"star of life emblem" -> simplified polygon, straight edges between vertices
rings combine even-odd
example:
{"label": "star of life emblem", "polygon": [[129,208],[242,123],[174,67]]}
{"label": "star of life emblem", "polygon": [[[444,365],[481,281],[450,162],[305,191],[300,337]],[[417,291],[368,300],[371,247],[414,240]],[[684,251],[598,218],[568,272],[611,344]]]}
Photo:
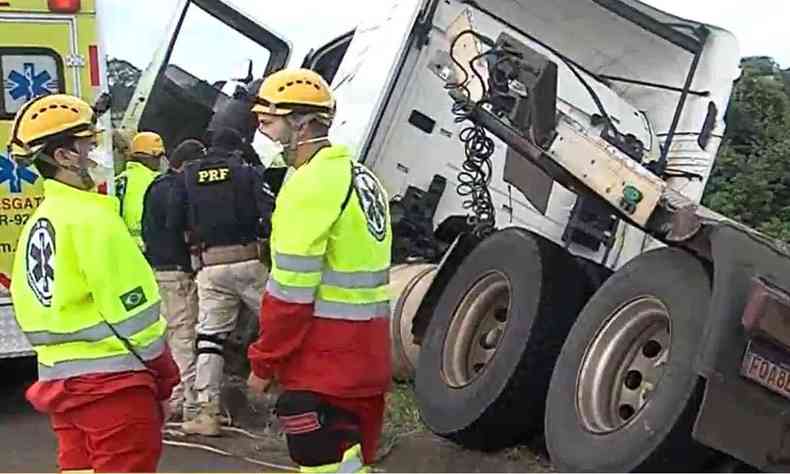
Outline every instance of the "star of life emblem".
{"label": "star of life emblem", "polygon": [[354,188],[367,221],[367,228],[371,235],[378,241],[383,241],[386,235],[387,226],[386,209],[387,204],[385,200],[384,194],[377,180],[365,167],[355,163],[352,169],[352,178]]}
{"label": "star of life emblem", "polygon": [[47,218],[40,218],[34,224],[30,231],[25,254],[27,281],[30,288],[40,303],[46,307],[50,306],[53,298],[55,278],[55,229]]}

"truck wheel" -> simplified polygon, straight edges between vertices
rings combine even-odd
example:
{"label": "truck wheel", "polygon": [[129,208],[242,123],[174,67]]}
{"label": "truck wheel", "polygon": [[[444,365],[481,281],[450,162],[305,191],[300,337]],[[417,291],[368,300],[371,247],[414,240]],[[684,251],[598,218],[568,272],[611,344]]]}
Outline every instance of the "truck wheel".
{"label": "truck wheel", "polygon": [[609,278],[587,303],[566,339],[552,376],[546,406],[546,443],[553,465],[563,472],[593,471],[626,472],[638,470],[695,472],[704,463],[710,451],[692,440],[691,434],[704,386],[693,369],[693,363],[703,332],[711,296],[711,281],[703,265],[685,252],[676,249],[662,248],[637,257]]}
{"label": "truck wheel", "polygon": [[541,432],[546,394],[552,370],[564,338],[591,291],[586,278],[570,255],[550,241],[522,229],[511,228],[495,233],[479,244],[458,268],[440,297],[421,346],[416,377],[416,398],[423,420],[433,432],[468,448],[484,450],[494,450],[513,445]]}

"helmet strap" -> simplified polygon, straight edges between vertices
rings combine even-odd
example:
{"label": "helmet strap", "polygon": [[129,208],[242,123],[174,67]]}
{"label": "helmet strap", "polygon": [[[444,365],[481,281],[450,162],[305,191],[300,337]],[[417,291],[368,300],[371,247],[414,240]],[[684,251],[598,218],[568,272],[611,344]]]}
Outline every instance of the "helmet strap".
{"label": "helmet strap", "polygon": [[53,157],[41,152],[38,153],[36,159],[50,164],[60,169],[76,176],[85,189],[91,189],[95,184],[88,170],[89,168],[89,162],[88,158],[84,156],[77,150],[73,148],[71,149],[66,149],[69,153],[74,153],[78,155],[78,161],[76,165],[64,165]]}

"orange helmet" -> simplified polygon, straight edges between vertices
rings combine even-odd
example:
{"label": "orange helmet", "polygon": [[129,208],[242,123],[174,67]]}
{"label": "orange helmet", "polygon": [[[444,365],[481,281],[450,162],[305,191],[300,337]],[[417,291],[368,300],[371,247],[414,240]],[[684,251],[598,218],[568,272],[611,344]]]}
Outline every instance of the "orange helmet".
{"label": "orange helmet", "polygon": [[332,93],[326,81],[318,74],[312,70],[300,68],[286,69],[273,73],[264,80],[259,89],[252,112],[258,114],[284,116],[294,113],[316,113],[321,118],[329,122],[334,118],[336,104]]}
{"label": "orange helmet", "polygon": [[165,149],[163,140],[159,134],[152,132],[140,132],[133,138],[131,146],[131,156],[140,155],[146,155],[157,158],[165,154]]}
{"label": "orange helmet", "polygon": [[15,117],[9,145],[9,155],[18,160],[32,159],[50,140],[66,137],[83,138],[94,136],[102,131],[96,128],[96,117],[92,108],[88,103],[76,97],[65,94],[53,94],[38,97],[29,101],[20,108]]}

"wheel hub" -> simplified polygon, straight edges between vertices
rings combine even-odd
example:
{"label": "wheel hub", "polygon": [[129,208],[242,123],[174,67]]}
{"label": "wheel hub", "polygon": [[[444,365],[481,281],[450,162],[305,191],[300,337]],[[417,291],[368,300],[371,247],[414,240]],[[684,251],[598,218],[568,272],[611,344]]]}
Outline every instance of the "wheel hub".
{"label": "wheel hub", "polygon": [[671,327],[668,310],[661,301],[654,297],[645,296],[625,304],[611,315],[589,344],[583,358],[576,386],[576,397],[577,413],[582,424],[588,431],[599,434],[609,433],[620,429],[635,419],[640,412],[650,403],[652,393],[656,390],[662,378],[671,347]]}
{"label": "wheel hub", "polygon": [[454,312],[444,344],[442,359],[442,373],[447,385],[458,388],[468,385],[484,370],[495,355],[504,334],[508,319],[512,292],[509,281],[505,275],[499,272],[492,272],[485,275],[472,286]]}

